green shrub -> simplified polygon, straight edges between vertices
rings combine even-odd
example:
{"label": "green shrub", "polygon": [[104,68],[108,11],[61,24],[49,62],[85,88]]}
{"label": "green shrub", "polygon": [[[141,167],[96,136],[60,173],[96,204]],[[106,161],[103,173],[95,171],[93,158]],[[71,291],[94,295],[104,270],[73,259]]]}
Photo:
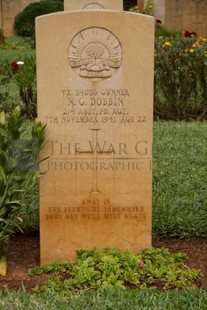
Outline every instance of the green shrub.
{"label": "green shrub", "polygon": [[185,38],[181,37],[169,38],[164,37],[162,38],[157,38],[155,42],[155,84],[154,107],[154,112],[155,118],[178,120],[183,120],[187,121],[192,120],[202,120],[207,118],[207,40],[201,37]]}
{"label": "green shrub", "polygon": [[32,179],[36,178],[38,174],[36,171],[38,162],[38,153],[44,142],[44,136],[45,128],[40,121],[35,122],[31,130],[31,136],[27,139],[22,140],[24,118],[20,116],[20,108],[16,107],[10,115],[3,112],[0,113],[0,257],[3,256],[8,242],[9,236],[16,228],[20,229],[20,225],[22,220],[19,216],[19,211],[22,206],[22,201],[28,184],[29,185]]}
{"label": "green shrub", "polygon": [[45,1],[35,2],[30,4],[21,12],[17,15],[16,15],[14,23],[14,30],[17,35],[22,36],[34,36],[35,32],[35,18],[38,16],[55,12],[62,11],[63,11],[64,7],[63,8],[63,3],[59,1],[54,1],[49,0]]}

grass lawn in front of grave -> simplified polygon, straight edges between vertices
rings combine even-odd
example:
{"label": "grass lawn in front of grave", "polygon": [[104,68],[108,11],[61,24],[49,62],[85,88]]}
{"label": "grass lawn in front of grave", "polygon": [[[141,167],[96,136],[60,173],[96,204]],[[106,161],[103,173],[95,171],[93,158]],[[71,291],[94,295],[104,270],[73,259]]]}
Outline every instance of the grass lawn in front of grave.
{"label": "grass lawn in front of grave", "polygon": [[153,237],[159,237],[167,235],[180,237],[207,236],[207,173],[207,122],[173,122],[155,122],[154,127],[153,182]]}
{"label": "grass lawn in front of grave", "polygon": [[207,303],[207,291],[191,288],[193,289],[187,289],[180,291],[171,291],[161,292],[151,289],[141,291],[132,289],[123,290],[113,289],[81,292],[70,299],[62,297],[52,292],[39,296],[29,294],[24,291],[24,289],[20,292],[0,291],[0,309],[26,310],[41,309],[54,310],[59,309],[63,310],[74,309],[78,310],[82,309],[99,310],[125,310],[126,308],[132,310],[156,310],[160,309],[171,310],[205,310]]}

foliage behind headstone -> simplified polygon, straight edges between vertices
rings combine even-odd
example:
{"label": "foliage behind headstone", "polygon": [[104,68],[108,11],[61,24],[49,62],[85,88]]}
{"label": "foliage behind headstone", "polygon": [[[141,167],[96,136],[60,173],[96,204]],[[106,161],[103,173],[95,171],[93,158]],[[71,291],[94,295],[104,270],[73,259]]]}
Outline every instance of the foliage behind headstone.
{"label": "foliage behind headstone", "polygon": [[172,120],[183,120],[187,121],[192,120],[203,120],[207,118],[207,64],[206,57],[207,39],[200,37],[185,38],[179,36],[177,37],[161,37],[156,39],[155,50],[155,80],[154,103],[154,114],[156,118]]}
{"label": "foliage behind headstone", "polygon": [[30,4],[21,12],[15,17],[14,28],[15,33],[20,36],[34,36],[35,30],[35,18],[38,16],[47,14],[60,11],[63,11],[63,3],[60,1],[54,1],[49,0],[45,1],[35,2]]}

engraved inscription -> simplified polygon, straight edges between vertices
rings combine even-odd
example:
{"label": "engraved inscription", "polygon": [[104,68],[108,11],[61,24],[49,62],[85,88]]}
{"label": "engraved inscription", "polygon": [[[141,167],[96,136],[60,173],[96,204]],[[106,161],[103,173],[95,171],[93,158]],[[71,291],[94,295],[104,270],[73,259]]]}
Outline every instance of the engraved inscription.
{"label": "engraved inscription", "polygon": [[88,4],[82,8],[85,9],[90,10],[97,9],[103,9],[105,8],[101,5],[97,3],[89,3],[91,4]]}
{"label": "engraved inscription", "polygon": [[70,65],[73,69],[80,77],[95,81],[103,80],[103,79],[111,77],[118,70],[121,65],[122,55],[122,50],[121,45],[117,37],[111,32],[103,28],[94,27],[90,28],[87,28],[78,33],[72,40],[69,46],[68,54],[69,60]]}
{"label": "engraved inscription", "polygon": [[[130,101],[130,91],[126,88],[114,89],[116,88],[79,88],[62,88],[60,91],[60,102],[62,99],[62,111],[57,115],[50,116],[46,114],[44,121],[48,124],[58,124],[62,123],[66,125],[69,124],[76,124],[80,123],[87,126],[92,124],[97,125],[106,125],[113,123],[118,123],[122,125],[128,125],[133,124],[138,126],[147,123],[147,119],[145,115],[141,114],[132,114],[129,109]],[[142,98],[140,99],[140,105],[144,105],[145,102],[141,103]]]}
{"label": "engraved inscription", "polygon": [[[104,151],[97,150],[96,146],[93,150],[81,151],[76,152],[80,155],[87,155],[92,154],[93,156],[93,164],[96,168],[97,167],[98,159],[98,155],[103,154],[111,154],[113,153],[112,150]],[[92,189],[91,193],[95,194],[96,193],[100,193],[100,192],[98,188],[98,169],[94,169],[93,172],[94,172],[93,176],[93,180]],[[97,147],[98,141],[98,131],[102,129],[96,128],[92,128],[94,129],[89,129],[92,131],[93,137],[93,142]]]}
{"label": "engraved inscription", "polygon": [[66,206],[58,207],[48,207],[47,212],[45,215],[45,219],[48,221],[64,221],[62,220],[72,221],[81,219],[84,220],[120,220],[124,221],[133,220],[136,224],[136,222],[140,223],[146,219],[146,211],[144,205],[125,205],[127,206],[113,205],[109,199],[103,199],[105,200],[97,199],[88,199],[84,199],[79,205]]}

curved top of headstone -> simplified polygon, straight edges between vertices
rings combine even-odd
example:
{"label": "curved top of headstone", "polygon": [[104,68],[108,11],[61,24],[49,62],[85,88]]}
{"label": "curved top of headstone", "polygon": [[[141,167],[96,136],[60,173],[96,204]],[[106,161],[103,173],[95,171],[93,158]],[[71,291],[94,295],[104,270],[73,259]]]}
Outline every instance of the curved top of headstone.
{"label": "curved top of headstone", "polygon": [[64,0],[64,9],[65,11],[78,10],[104,10],[102,9],[111,10],[123,10],[123,0],[79,0]]}
{"label": "curved top of headstone", "polygon": [[100,4],[96,3],[90,3],[86,5],[82,8],[84,9],[88,9],[90,10],[97,9],[105,9],[105,7]]}

